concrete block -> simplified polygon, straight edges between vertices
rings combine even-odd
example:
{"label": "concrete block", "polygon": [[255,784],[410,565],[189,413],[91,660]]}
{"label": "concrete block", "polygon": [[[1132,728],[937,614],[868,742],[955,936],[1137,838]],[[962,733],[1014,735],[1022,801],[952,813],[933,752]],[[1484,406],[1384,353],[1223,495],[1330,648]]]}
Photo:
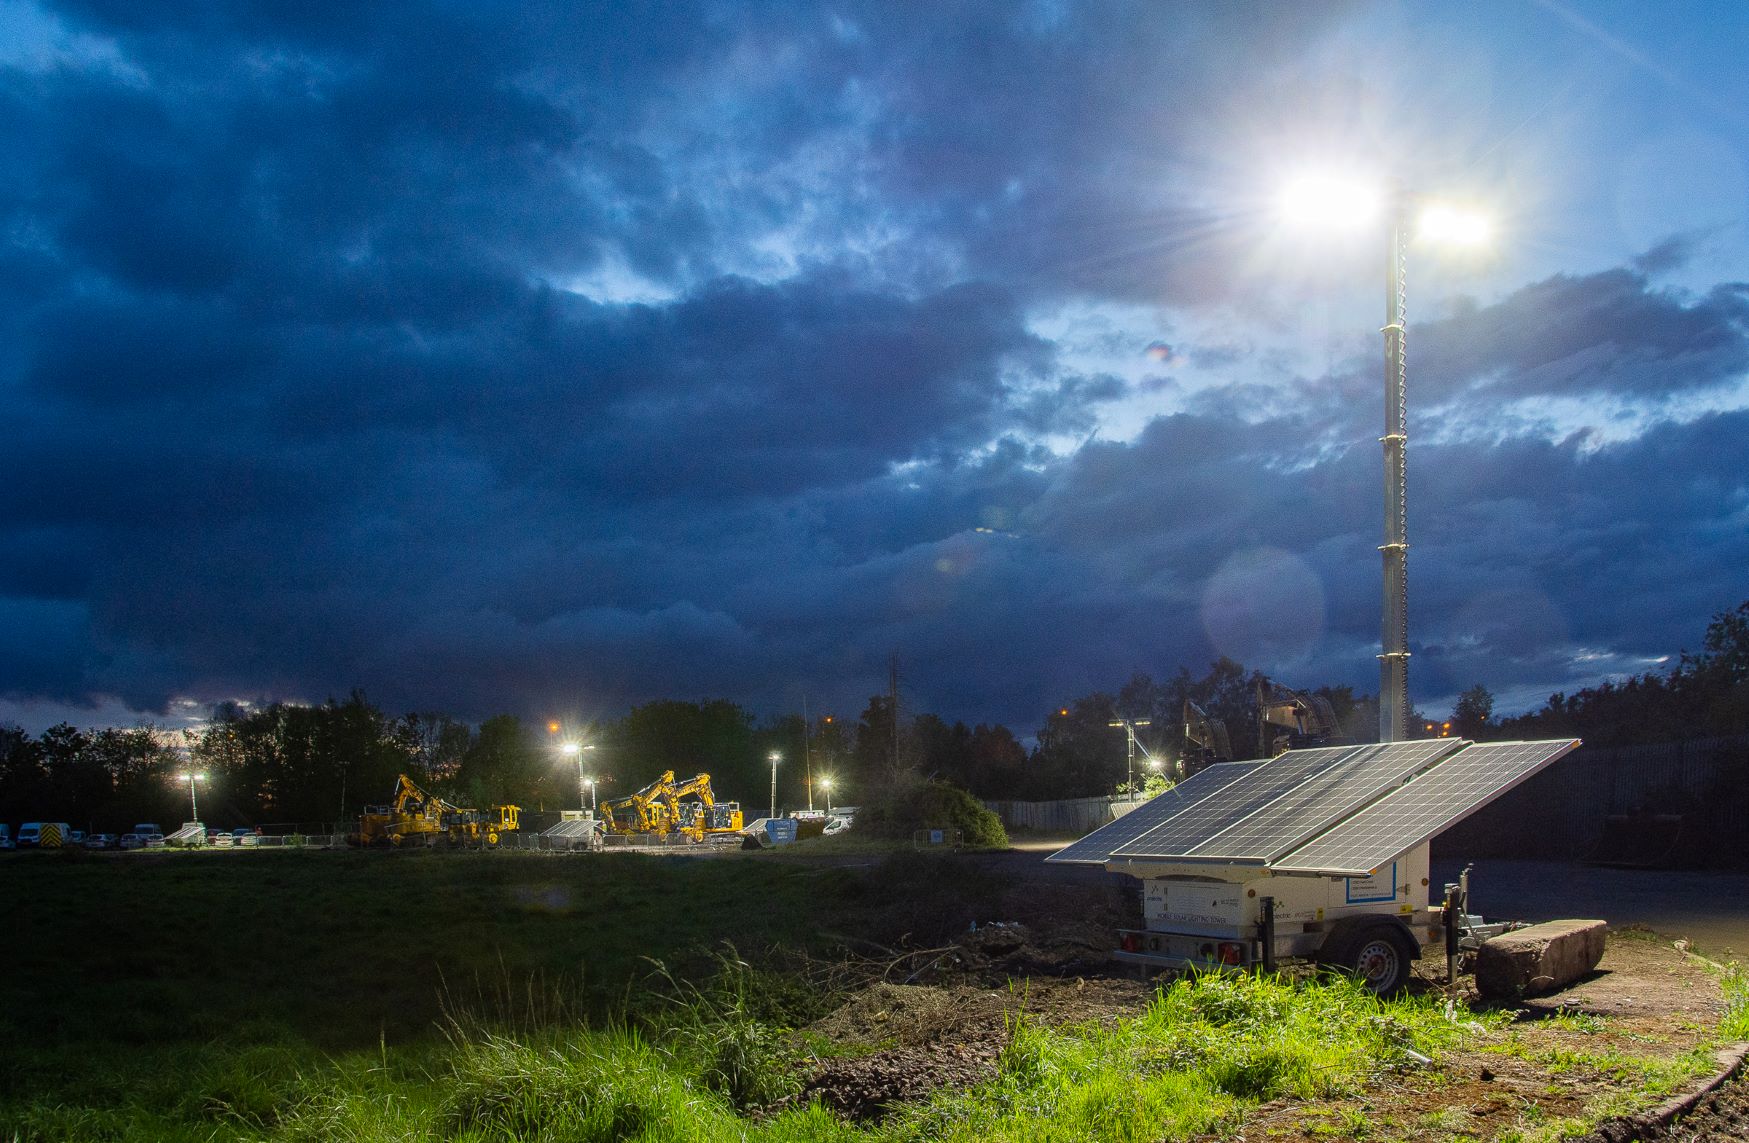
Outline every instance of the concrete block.
{"label": "concrete block", "polygon": [[1484,999],[1497,1002],[1515,1002],[1523,998],[1556,992],[1594,971],[1603,954],[1608,923],[1601,920],[1558,920],[1527,927],[1492,938],[1481,946],[1476,965],[1477,990]]}

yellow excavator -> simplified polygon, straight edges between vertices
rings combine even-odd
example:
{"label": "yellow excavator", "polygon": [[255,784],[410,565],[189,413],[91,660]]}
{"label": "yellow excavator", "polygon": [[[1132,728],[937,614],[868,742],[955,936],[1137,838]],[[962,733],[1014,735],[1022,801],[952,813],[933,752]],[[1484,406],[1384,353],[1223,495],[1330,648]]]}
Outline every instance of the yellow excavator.
{"label": "yellow excavator", "polygon": [[[719,802],[715,799],[709,773],[702,773],[671,788],[666,795],[677,829],[695,842],[702,842],[707,836],[737,836],[744,825],[742,812],[738,802]],[[682,801],[683,797],[697,800]]]}
{"label": "yellow excavator", "polygon": [[673,813],[666,795],[674,787],[674,772],[666,771],[655,781],[627,797],[601,802],[596,811],[608,832],[622,835],[639,834],[666,835],[673,827]]}
{"label": "yellow excavator", "polygon": [[391,804],[367,805],[347,840],[350,845],[369,847],[393,847],[450,845],[473,846],[496,846],[504,833],[519,829],[519,806],[502,804],[485,811],[459,807],[418,787],[406,774],[400,774]]}

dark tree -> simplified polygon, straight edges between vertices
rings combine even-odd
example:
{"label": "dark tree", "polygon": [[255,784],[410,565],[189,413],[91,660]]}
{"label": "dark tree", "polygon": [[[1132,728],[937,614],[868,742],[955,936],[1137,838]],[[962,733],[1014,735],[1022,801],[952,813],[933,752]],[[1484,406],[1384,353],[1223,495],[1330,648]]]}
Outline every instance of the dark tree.
{"label": "dark tree", "polygon": [[1092,796],[1111,792],[1124,779],[1126,750],[1123,734],[1108,725],[1116,716],[1116,701],[1110,694],[1097,693],[1075,700],[1052,715],[1038,734],[1038,747],[1033,756],[1034,796],[1047,799]]}
{"label": "dark tree", "polygon": [[1484,685],[1478,682],[1459,696],[1452,713],[1452,735],[1475,740],[1488,737],[1494,728],[1492,717],[1494,701],[1492,694]]}

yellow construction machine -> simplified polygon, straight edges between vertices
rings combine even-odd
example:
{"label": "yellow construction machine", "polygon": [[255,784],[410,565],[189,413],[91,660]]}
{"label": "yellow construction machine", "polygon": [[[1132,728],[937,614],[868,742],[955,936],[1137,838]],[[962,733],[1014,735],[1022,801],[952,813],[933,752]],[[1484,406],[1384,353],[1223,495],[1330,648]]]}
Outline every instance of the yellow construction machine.
{"label": "yellow construction machine", "polygon": [[664,771],[657,780],[627,797],[601,803],[596,811],[608,831],[619,835],[648,834],[664,838],[676,832],[694,842],[702,842],[706,837],[737,835],[743,826],[742,812],[737,802],[717,802],[708,773],[701,773],[684,782],[676,783],[673,771]]}
{"label": "yellow construction machine", "polygon": [[666,835],[673,827],[673,816],[666,795],[674,786],[674,772],[665,770],[658,779],[627,797],[601,802],[596,811],[608,832],[621,835],[642,834]]}
{"label": "yellow construction machine", "polygon": [[[708,836],[737,836],[744,825],[743,815],[738,802],[719,802],[715,799],[709,774],[701,772],[693,778],[672,788],[666,796],[678,829],[694,842],[701,842]],[[697,800],[682,801],[683,797]]]}
{"label": "yellow construction machine", "polygon": [[351,845],[389,847],[452,845],[471,846],[497,846],[503,833],[519,829],[519,806],[501,804],[485,811],[457,806],[420,788],[406,774],[399,775],[391,804],[367,806],[347,840]]}

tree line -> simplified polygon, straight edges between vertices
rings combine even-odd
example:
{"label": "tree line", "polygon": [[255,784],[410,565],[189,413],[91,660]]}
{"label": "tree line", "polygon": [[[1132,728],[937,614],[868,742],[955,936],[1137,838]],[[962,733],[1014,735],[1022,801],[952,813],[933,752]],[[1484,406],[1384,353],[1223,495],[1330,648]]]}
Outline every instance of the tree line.
{"label": "tree line", "polygon": [[[1163,682],[1138,673],[1118,689],[1075,698],[1047,714],[1029,746],[1004,725],[951,723],[929,712],[896,719],[891,695],[874,695],[856,720],[786,714],[762,719],[730,700],[651,702],[589,726],[555,730],[503,714],[474,725],[439,713],[386,714],[360,693],[317,705],[221,703],[201,728],[176,733],[152,726],[81,731],[63,723],[36,736],[0,725],[0,821],[65,820],[79,827],[118,831],[137,821],[181,822],[189,809],[188,773],[205,775],[195,789],[205,820],[221,824],[275,824],[308,828],[347,821],[365,805],[388,800],[400,773],[462,805],[513,803],[533,811],[578,807],[580,773],[594,779],[598,798],[621,797],[670,769],[682,778],[709,771],[719,798],[741,801],[750,818],[768,810],[775,753],[779,811],[827,801],[848,805],[914,779],[945,781],[989,799],[1047,800],[1110,793],[1128,780],[1126,737],[1113,720],[1148,721],[1137,733],[1149,753],[1172,761],[1180,753],[1186,700],[1224,724],[1239,757],[1259,754],[1256,693],[1261,674],[1223,657],[1199,677],[1184,668]],[[1497,720],[1488,689],[1479,683],[1459,698],[1448,731],[1476,739],[1580,737],[1597,746],[1749,732],[1749,602],[1713,618],[1699,654],[1683,653],[1676,667],[1549,698],[1542,710]],[[1376,738],[1376,702],[1345,686],[1313,690],[1331,704],[1341,735],[1359,743]],[[576,756],[557,749],[568,738],[589,746]]]}

